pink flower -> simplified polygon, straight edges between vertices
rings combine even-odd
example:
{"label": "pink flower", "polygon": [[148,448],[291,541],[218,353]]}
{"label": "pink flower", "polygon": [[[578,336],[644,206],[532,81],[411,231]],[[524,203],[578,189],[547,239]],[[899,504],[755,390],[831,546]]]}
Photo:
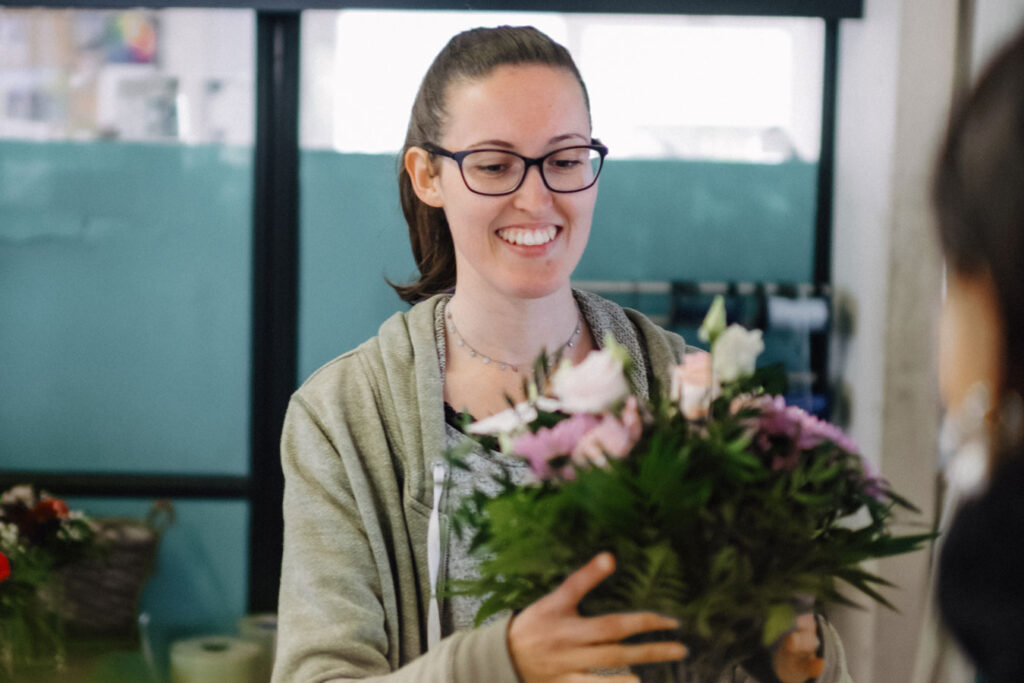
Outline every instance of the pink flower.
{"label": "pink flower", "polygon": [[620,459],[628,455],[639,440],[642,430],[642,422],[638,410],[636,397],[630,395],[619,419],[612,415],[604,415],[598,424],[581,436],[572,453],[572,461],[578,465],[590,463],[600,466],[606,465],[606,456]]}
{"label": "pink flower", "polygon": [[711,402],[720,394],[720,387],[714,378],[711,355],[703,351],[685,354],[682,363],[673,368],[670,395],[671,400],[678,404],[680,410],[687,419],[694,420],[707,417]]}
{"label": "pink flower", "polygon": [[[541,479],[551,478],[554,473],[550,465],[551,459],[572,454],[582,437],[601,422],[600,418],[589,414],[579,413],[557,423],[552,427],[542,427],[535,433],[526,432],[512,441],[512,451],[530,461],[531,470]],[[571,466],[561,468],[558,473],[564,478],[571,478],[574,472]]]}
{"label": "pink flower", "polygon": [[629,388],[623,368],[623,363],[611,349],[590,352],[584,361],[575,366],[564,365],[557,370],[551,379],[552,391],[560,402],[562,410],[573,413],[600,413],[612,407],[629,393]]}

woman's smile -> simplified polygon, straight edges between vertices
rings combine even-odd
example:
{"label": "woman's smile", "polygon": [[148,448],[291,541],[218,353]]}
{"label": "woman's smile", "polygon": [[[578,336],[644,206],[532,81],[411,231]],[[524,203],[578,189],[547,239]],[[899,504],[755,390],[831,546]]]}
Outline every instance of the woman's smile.
{"label": "woman's smile", "polygon": [[498,237],[504,242],[513,246],[531,248],[524,250],[532,253],[546,251],[545,247],[553,242],[557,237],[560,231],[558,226],[548,224],[544,225],[522,226],[511,226],[497,230]]}

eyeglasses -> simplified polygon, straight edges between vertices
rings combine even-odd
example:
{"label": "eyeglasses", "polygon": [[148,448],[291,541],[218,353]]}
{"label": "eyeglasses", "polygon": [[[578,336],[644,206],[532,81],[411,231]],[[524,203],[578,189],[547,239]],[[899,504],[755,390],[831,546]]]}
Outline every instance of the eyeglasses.
{"label": "eyeglasses", "polygon": [[539,158],[530,158],[511,151],[498,149],[478,149],[456,152],[452,152],[427,142],[420,146],[428,152],[453,159],[458,163],[462,177],[468,189],[474,193],[490,196],[508,195],[518,190],[523,183],[530,167],[537,165],[544,185],[551,191],[561,193],[572,193],[588,189],[595,184],[602,168],[608,148],[593,138],[590,145],[579,145],[557,149]]}

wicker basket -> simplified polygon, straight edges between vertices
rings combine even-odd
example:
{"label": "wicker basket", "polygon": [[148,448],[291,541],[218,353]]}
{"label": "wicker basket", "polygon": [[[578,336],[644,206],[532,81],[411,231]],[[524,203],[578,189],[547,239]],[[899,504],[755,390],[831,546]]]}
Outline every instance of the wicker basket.
{"label": "wicker basket", "polygon": [[102,552],[98,557],[86,559],[64,569],[61,576],[62,598],[59,610],[69,631],[89,635],[138,638],[138,602],[143,587],[153,569],[159,544],[163,531],[174,523],[174,508],[170,500],[157,500],[144,520],[113,518],[95,520],[98,541]]}

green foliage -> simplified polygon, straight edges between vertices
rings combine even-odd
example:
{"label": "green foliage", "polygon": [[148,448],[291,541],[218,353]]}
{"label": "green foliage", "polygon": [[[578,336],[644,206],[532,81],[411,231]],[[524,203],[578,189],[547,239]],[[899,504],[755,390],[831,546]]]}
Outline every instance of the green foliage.
{"label": "green foliage", "polygon": [[95,543],[95,532],[89,520],[82,515],[70,513],[63,501],[40,493],[30,486],[18,486],[0,495],[0,553],[9,572],[0,576],[0,680],[23,680],[29,670],[44,674],[63,665],[64,645],[62,622],[57,610],[60,600],[60,583],[57,579],[57,571],[83,558],[103,552]]}
{"label": "green foliage", "polygon": [[[450,591],[484,598],[477,623],[502,610],[520,610],[556,588],[567,576],[603,550],[616,556],[618,570],[583,599],[579,610],[588,615],[648,609],[680,620],[679,638],[689,646],[693,667],[718,672],[775,643],[792,625],[803,604],[795,596],[808,596],[819,606],[848,602],[836,588],[841,581],[884,605],[892,606],[880,591],[888,582],[860,567],[865,560],[918,550],[933,534],[894,535],[890,529],[896,509],[915,510],[880,479],[870,476],[861,457],[825,438],[798,448],[800,431],[821,426],[803,412],[780,412],[781,428],[764,428],[765,403],[734,401],[739,397],[760,396],[773,381],[769,372],[722,388],[706,419],[689,421],[664,397],[642,408],[646,418],[641,436],[629,454],[602,467],[575,467],[575,477],[547,479],[519,487],[503,474],[497,495],[474,494],[452,515],[456,531],[470,534],[472,551],[480,556],[479,579],[448,587]],[[536,424],[547,426],[567,416],[540,413]]]}

